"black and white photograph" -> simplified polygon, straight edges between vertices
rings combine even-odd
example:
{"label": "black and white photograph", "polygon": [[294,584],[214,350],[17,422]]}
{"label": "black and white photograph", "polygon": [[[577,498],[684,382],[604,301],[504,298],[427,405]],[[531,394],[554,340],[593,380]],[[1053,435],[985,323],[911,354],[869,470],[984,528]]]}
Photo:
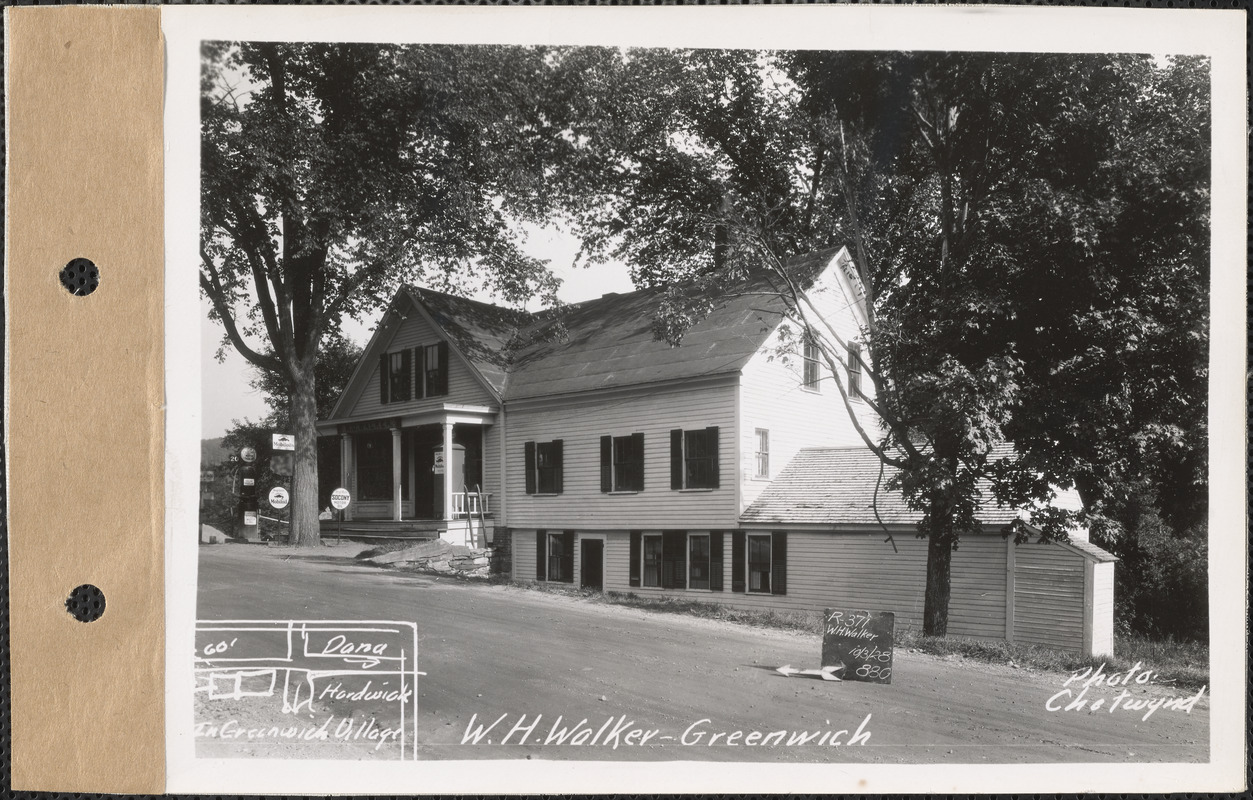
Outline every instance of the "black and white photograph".
{"label": "black and white photograph", "polygon": [[[1213,402],[1216,371],[1243,372],[1217,355],[1216,270],[1242,292],[1242,263],[1216,256],[1215,59],[1186,37],[1074,50],[1024,38],[889,46],[847,41],[837,22],[790,37],[787,27],[828,18],[774,16],[769,36],[661,38],[512,34],[516,13],[477,37],[377,25],[337,35],[329,17],[309,35],[236,25],[180,36],[186,79],[167,90],[188,113],[166,140],[183,154],[184,248],[166,266],[178,305],[185,416],[170,413],[171,447],[200,443],[175,461],[184,506],[169,532],[187,611],[168,652],[187,679],[171,683],[170,737],[196,774],[262,775],[279,761],[308,776],[352,760],[381,780],[430,762],[485,761],[535,770],[583,764],[586,791],[615,791],[587,762],[608,762],[626,782],[657,768],[701,792],[703,777],[794,765],[833,766],[842,780],[888,766],[940,767],[955,786],[991,767],[1047,770],[1059,789],[1120,764],[1129,788],[1169,767],[1194,776],[1227,757],[1214,749],[1221,708],[1243,708],[1243,684],[1216,686],[1215,630],[1243,639],[1243,609],[1215,609],[1215,552],[1244,553],[1243,496],[1215,495],[1212,453],[1245,427]],[[470,764],[432,787],[473,786]]]}

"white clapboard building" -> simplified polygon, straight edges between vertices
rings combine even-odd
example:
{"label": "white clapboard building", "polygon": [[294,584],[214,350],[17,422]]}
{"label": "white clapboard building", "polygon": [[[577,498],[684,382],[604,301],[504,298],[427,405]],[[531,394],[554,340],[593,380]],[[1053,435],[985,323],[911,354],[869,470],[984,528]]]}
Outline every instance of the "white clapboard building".
{"label": "white clapboard building", "polygon": [[[673,348],[654,337],[652,325],[661,290],[608,295],[566,308],[559,321],[426,290],[403,288],[389,306],[331,417],[319,423],[320,435],[338,437],[337,459],[325,464],[354,495],[344,532],[440,537],[465,545],[508,537],[515,580],[557,582],[610,591],[676,596],[759,609],[818,610],[832,606],[896,612],[898,625],[921,627],[927,543],[915,537],[919,516],[888,490],[877,459],[862,443],[832,381],[869,393],[856,370],[833,377],[812,351],[783,356],[780,345],[788,339],[781,299],[751,287],[722,301]],[[989,501],[981,516],[985,534],[965,537],[953,555],[949,634],[1041,644],[1094,655],[1112,652],[1114,558],[1078,533],[1065,543],[1016,545],[1002,532],[1025,512]],[[815,306],[846,342],[855,342],[864,320],[862,295],[845,248],[811,254],[788,263],[788,272],[807,284]],[[863,427],[873,432],[876,421],[864,402],[858,404]]]}

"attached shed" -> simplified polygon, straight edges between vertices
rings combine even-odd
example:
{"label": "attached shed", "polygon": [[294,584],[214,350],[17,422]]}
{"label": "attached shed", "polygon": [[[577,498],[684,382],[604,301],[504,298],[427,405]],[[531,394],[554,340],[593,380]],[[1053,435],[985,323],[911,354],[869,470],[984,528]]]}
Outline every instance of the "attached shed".
{"label": "attached shed", "polygon": [[[814,544],[807,552],[796,546],[789,554],[789,604],[793,608],[847,605],[897,613],[898,625],[921,626],[925,578],[926,545],[915,536],[920,515],[908,508],[899,494],[885,489],[890,472],[882,472],[878,459],[866,448],[819,448],[802,450],[741,516],[741,528],[792,531],[791,538]],[[1067,542],[1017,544],[1002,532],[1022,515],[1017,509],[996,506],[990,501],[979,517],[986,533],[963,538],[952,559],[949,629],[950,634],[1041,645],[1088,655],[1104,655],[1113,653],[1114,556],[1075,533]]]}

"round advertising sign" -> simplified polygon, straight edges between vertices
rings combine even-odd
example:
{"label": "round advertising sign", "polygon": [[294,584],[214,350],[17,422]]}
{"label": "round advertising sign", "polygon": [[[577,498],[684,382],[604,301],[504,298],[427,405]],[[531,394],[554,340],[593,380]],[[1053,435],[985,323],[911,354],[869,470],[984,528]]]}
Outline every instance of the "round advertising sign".
{"label": "round advertising sign", "polygon": [[257,455],[255,449],[249,446],[243,447],[240,452],[240,456],[243,461],[249,463],[255,462]]}
{"label": "round advertising sign", "polygon": [[349,505],[351,498],[349,491],[344,488],[337,488],[331,494],[330,500],[333,507],[338,510],[343,510]]}
{"label": "round advertising sign", "polygon": [[280,510],[286,507],[289,503],[289,495],[286,489],[277,485],[271,489],[268,496],[268,501],[273,508]]}

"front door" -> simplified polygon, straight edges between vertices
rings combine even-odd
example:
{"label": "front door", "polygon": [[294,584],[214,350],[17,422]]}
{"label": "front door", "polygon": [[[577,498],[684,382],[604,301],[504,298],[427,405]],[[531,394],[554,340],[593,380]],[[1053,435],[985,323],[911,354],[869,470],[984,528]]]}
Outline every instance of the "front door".
{"label": "front door", "polygon": [[604,541],[600,539],[583,539],[580,543],[581,547],[580,566],[581,577],[580,584],[582,588],[599,590],[603,590],[603,557]]}

